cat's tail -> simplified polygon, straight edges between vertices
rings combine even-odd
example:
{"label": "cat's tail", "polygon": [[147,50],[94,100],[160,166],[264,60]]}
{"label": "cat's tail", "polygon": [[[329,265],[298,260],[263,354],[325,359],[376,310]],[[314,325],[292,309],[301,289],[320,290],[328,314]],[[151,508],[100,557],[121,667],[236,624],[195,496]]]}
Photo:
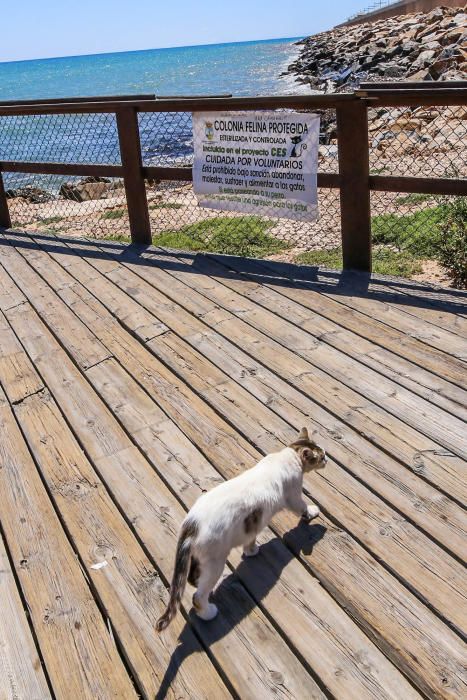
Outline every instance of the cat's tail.
{"label": "cat's tail", "polygon": [[197,523],[186,519],[182,526],[177,546],[173,577],[170,588],[170,596],[168,605],[166,610],[156,623],[156,629],[158,633],[166,629],[175,616],[180,604],[186,584],[190,565],[192,543],[197,534]]}

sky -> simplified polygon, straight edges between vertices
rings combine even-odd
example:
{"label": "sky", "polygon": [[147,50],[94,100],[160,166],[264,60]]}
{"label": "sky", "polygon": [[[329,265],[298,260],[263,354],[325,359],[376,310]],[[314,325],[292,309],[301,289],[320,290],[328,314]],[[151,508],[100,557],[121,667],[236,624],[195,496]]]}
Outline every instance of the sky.
{"label": "sky", "polygon": [[369,4],[368,0],[288,0],[232,0],[228,3],[223,0],[83,0],[67,2],[60,0],[0,0],[6,6],[1,10],[2,26],[0,48],[0,62],[53,57],[228,42],[304,36],[329,29]]}

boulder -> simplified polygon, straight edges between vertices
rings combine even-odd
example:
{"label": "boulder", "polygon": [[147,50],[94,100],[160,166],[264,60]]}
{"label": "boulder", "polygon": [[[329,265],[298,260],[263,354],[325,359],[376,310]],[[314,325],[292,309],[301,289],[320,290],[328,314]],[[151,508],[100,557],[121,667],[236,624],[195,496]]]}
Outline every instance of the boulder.
{"label": "boulder", "polygon": [[63,183],[60,189],[60,194],[63,198],[79,202],[101,199],[107,190],[106,184],[98,182],[88,183],[81,182],[79,183]]}
{"label": "boulder", "polygon": [[53,193],[38,187],[30,185],[26,185],[22,187],[14,189],[7,189],[5,193],[7,199],[13,199],[20,198],[26,202],[32,204],[39,204],[48,202],[53,200],[57,197]]}

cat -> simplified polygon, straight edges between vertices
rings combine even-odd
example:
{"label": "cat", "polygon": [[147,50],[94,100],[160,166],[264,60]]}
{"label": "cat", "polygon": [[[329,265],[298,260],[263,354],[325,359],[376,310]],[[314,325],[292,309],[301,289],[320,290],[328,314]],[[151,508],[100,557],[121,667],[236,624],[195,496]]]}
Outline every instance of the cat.
{"label": "cat", "polygon": [[320,509],[315,505],[307,505],[302,496],[303,473],[323,469],[327,460],[325,451],[310,439],[306,428],[302,428],[296,440],[287,447],[260,460],[255,466],[236,477],[222,483],[200,497],[188,513],[182,525],[177,547],[173,578],[170,589],[170,599],[166,610],[156,623],[156,630],[160,632],[165,629],[176,615],[187,581],[197,589],[193,596],[193,605],[196,613],[202,620],[212,620],[218,613],[217,606],[209,601],[210,595],[222,573],[228,556],[232,548],[242,546],[245,557],[255,556],[259,550],[256,541],[257,536],[276,513],[286,508],[301,516],[306,523],[319,515]]}

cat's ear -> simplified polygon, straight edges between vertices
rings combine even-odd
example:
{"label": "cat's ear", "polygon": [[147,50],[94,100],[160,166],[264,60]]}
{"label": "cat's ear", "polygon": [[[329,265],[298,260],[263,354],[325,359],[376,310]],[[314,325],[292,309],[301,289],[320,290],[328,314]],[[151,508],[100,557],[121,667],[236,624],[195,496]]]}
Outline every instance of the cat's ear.
{"label": "cat's ear", "polygon": [[309,440],[309,438],[308,431],[306,427],[303,427],[300,432],[298,438],[298,440]]}

